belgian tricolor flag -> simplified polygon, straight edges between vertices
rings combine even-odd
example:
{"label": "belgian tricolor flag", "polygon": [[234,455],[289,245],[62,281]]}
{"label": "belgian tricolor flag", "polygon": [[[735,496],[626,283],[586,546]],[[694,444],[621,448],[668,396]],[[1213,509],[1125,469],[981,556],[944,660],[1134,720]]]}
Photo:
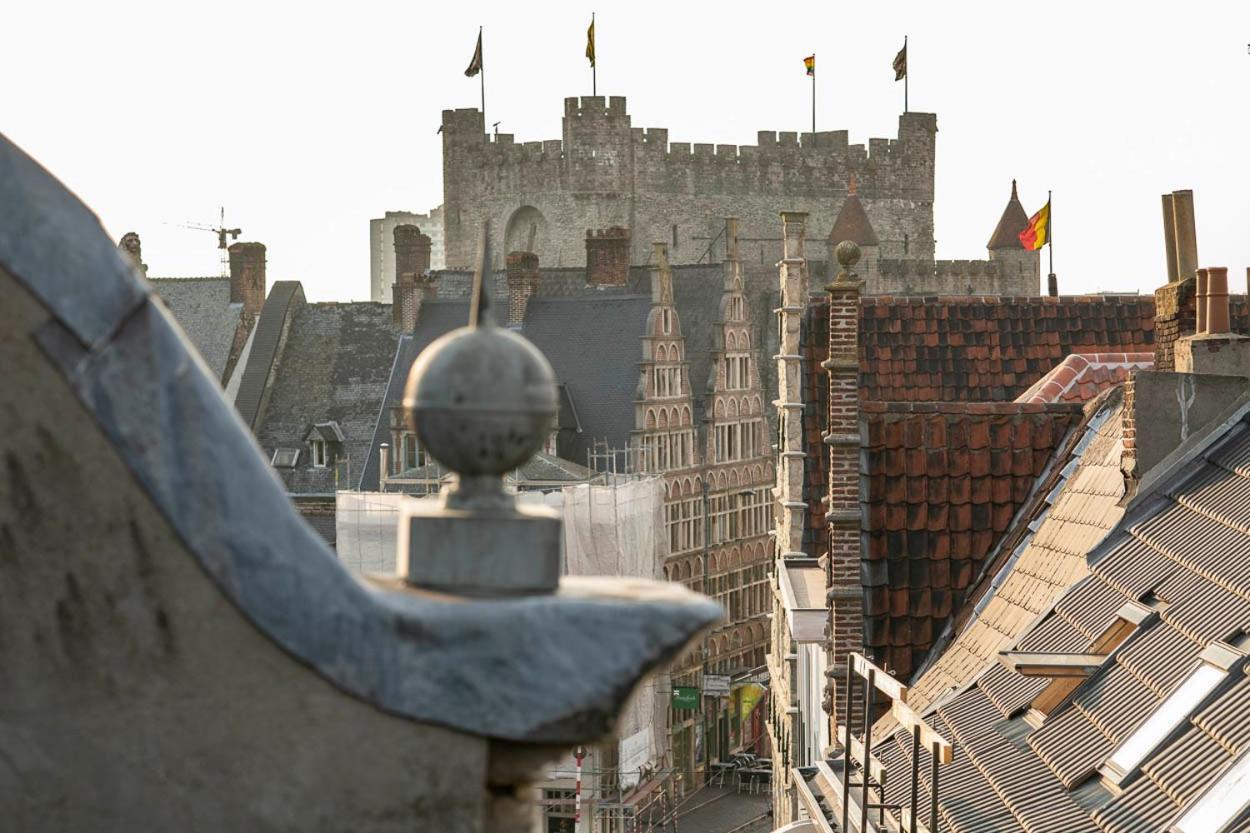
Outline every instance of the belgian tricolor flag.
{"label": "belgian tricolor flag", "polygon": [[806,74],[809,76],[815,76],[815,56],[814,54],[803,59],[803,62],[806,69]]}
{"label": "belgian tricolor flag", "polygon": [[1027,227],[1017,235],[1023,247],[1027,250],[1038,250],[1048,243],[1050,239],[1050,222],[1051,206],[1049,200],[1042,208],[1030,218]]}

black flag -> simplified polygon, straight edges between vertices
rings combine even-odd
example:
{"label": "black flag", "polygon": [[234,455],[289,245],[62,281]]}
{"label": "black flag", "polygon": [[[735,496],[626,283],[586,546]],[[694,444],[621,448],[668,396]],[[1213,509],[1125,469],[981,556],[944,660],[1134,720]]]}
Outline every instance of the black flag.
{"label": "black flag", "polygon": [[482,45],[482,33],[480,31],[476,46],[471,62],[465,72],[466,77],[472,77],[481,72],[483,66]]}
{"label": "black flag", "polygon": [[[907,46],[905,42],[903,47],[897,54],[893,62],[893,67],[896,76],[895,81],[901,80],[906,77],[907,71]],[[480,61],[480,55],[478,59]]]}

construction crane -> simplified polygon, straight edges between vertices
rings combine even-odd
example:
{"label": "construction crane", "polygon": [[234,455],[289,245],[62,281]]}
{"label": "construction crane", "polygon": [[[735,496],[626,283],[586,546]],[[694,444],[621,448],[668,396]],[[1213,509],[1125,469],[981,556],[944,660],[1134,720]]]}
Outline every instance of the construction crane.
{"label": "construction crane", "polygon": [[218,246],[221,264],[220,273],[222,277],[228,277],[230,273],[229,268],[228,239],[236,241],[241,234],[241,228],[227,228],[224,221],[224,206],[220,211],[219,222],[217,226],[212,226],[194,223],[188,223],[180,224],[179,227],[197,230],[210,231],[216,234],[218,238]]}

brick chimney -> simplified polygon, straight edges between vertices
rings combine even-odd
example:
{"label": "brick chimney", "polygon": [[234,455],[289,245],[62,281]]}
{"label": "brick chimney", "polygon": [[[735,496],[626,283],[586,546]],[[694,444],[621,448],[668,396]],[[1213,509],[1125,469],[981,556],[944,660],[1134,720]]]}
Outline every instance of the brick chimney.
{"label": "brick chimney", "polygon": [[506,255],[506,273],[509,301],[507,322],[509,327],[519,327],[523,323],[529,299],[537,293],[541,279],[538,254],[530,252],[513,251]]}
{"label": "brick chimney", "polygon": [[411,331],[415,328],[422,300],[433,295],[434,289],[428,277],[431,254],[431,239],[420,231],[419,227],[409,224],[399,224],[393,230],[396,281],[392,287],[392,303],[393,323],[403,331]]}
{"label": "brick chimney", "polygon": [[259,314],[264,303],[267,289],[266,282],[266,247],[260,242],[239,242],[231,245],[228,250],[230,274],[230,299],[232,303],[242,303],[244,317],[253,317]]}
{"label": "brick chimney", "polygon": [[147,273],[147,266],[142,262],[141,243],[139,235],[134,232],[128,232],[122,236],[118,246],[119,250],[128,257],[145,277]]}
{"label": "brick chimney", "polygon": [[586,263],[588,284],[599,286],[619,286],[627,284],[630,262],[630,232],[621,226],[614,226],[609,228],[597,230],[588,229],[586,233]]}
{"label": "brick chimney", "polygon": [[1195,232],[1193,192],[1188,189],[1163,195],[1162,201],[1166,251],[1168,260],[1168,283],[1155,291],[1155,356],[1154,369],[1158,371],[1172,371],[1176,369],[1174,354],[1177,341],[1196,332],[1199,315],[1196,236]]}
{"label": "brick chimney", "polygon": [[[849,652],[863,650],[863,588],[861,578],[860,454],[858,333],[860,292],[863,283],[852,270],[860,258],[859,247],[847,240],[834,248],[839,270],[833,282],[825,287],[829,293],[829,357],[823,364],[829,375],[828,433],[822,438],[829,449],[827,516],[830,548],[826,570],[830,644],[829,670],[843,669]],[[843,699],[833,697],[829,714],[834,716]],[[834,695],[835,680],[831,679],[830,696]]]}

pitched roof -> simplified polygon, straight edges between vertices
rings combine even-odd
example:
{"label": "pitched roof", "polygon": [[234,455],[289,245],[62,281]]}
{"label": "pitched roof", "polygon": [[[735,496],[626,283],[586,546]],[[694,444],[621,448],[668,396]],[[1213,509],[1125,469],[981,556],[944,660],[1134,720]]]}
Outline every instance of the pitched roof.
{"label": "pitched roof", "polygon": [[1024,249],[1018,235],[1028,226],[1029,218],[1018,198],[1016,183],[1013,179],[1011,196],[997,225],[987,245],[987,249],[994,250],[1006,248],[1011,249]]}
{"label": "pitched roof", "polygon": [[1150,370],[1154,363],[1154,354],[1150,352],[1104,353],[1074,354],[1068,356],[1014,401],[1021,402],[1085,402],[1094,399],[1102,392],[1127,380],[1132,371],[1141,369]]}
{"label": "pitched roof", "polygon": [[[1019,651],[1086,652],[1124,605],[1152,596],[1163,604],[1089,678],[1035,730],[1018,716],[1048,682],[1045,678],[1023,677],[991,659],[971,686],[941,701],[930,713],[931,723],[958,744],[954,762],[943,775],[939,809],[952,830],[1002,817],[1002,827],[1119,833],[1166,829],[1250,749],[1250,681],[1245,663],[1234,664],[1209,695],[1181,718],[1177,731],[1164,735],[1115,795],[1087,777],[1148,718],[1197,662],[1205,648],[1245,628],[1250,620],[1250,504],[1243,496],[1250,492],[1250,403],[1244,398],[1239,411],[1189,448],[1153,490],[1140,493],[1127,514],[1089,555],[1089,574],[1066,591],[1016,642]],[[874,748],[886,766],[903,764],[911,740],[897,735]],[[1246,825],[1246,807],[1228,806],[1228,820],[1212,829],[1241,830]],[[887,800],[909,801],[901,780],[887,787]]]}
{"label": "pitched roof", "polygon": [[[561,432],[560,456],[582,466],[593,441],[605,440],[614,448],[624,448],[634,427],[633,401],[638,382],[642,335],[650,306],[650,297],[611,292],[564,297],[535,296],[529,300],[520,332],[545,354],[574,409],[580,431]],[[387,361],[388,376],[376,426],[371,427],[372,438],[359,486],[366,491],[378,489],[378,448],[389,436],[389,409],[401,403],[403,389],[413,362],[422,350],[440,336],[468,323],[469,304],[466,299],[428,301],[423,303],[414,331],[401,337],[391,361]]]}
{"label": "pitched roof", "polygon": [[298,281],[277,281],[273,285],[257,320],[252,337],[252,344],[244,366],[235,372],[242,374],[235,402],[236,408],[246,425],[255,431],[264,393],[268,388],[281,342],[290,314],[306,303],[302,287]]}
{"label": "pitched roof", "polygon": [[205,277],[201,278],[153,278],[149,281],[218,380],[222,379],[241,316],[242,305],[230,302],[230,279],[223,277]]}
{"label": "pitched roof", "polygon": [[1087,573],[1085,556],[1123,516],[1119,504],[1126,490],[1120,469],[1123,393],[1117,389],[1091,405],[1024,513],[1017,517],[1012,529],[989,559],[975,589],[970,588],[968,602],[976,606],[955,621],[955,633],[940,641],[934,650],[942,650],[912,683],[908,703],[920,709],[950,690],[963,687],[1018,636],[1070,586]]}
{"label": "pitched roof", "polygon": [[307,304],[292,312],[290,327],[267,402],[254,433],[269,457],[277,447],[301,447],[310,424],[331,421],[337,422],[345,438],[337,466],[316,469],[306,457],[293,469],[274,469],[292,494],[324,494],[356,485],[366,460],[396,349],[397,334],[392,325],[390,305],[368,302]]}
{"label": "pitched roof", "polygon": [[843,241],[850,240],[861,246],[879,246],[879,241],[852,182],[851,187],[827,238],[830,243],[835,245]]}
{"label": "pitched roof", "polygon": [[[1150,352],[1154,347],[1154,299],[1149,296],[973,297],[912,297],[868,296],[861,298],[860,325],[861,394],[864,399],[891,401],[1001,401],[1016,398],[1071,353]],[[828,315],[827,303],[812,305],[811,315]]]}
{"label": "pitched roof", "polygon": [[903,677],[919,666],[948,619],[960,608],[968,588],[1030,495],[1068,431],[1082,416],[1079,405],[1023,405],[1012,403],[952,403],[930,404],[863,402],[860,407],[860,423],[866,427],[866,439],[861,450],[862,578],[864,589],[864,641],[873,655]]}
{"label": "pitched roof", "polygon": [[564,385],[576,407],[582,431],[561,438],[560,456],[584,466],[591,444],[596,440],[606,440],[613,448],[624,448],[635,425],[634,398],[640,376],[641,340],[650,308],[650,296],[605,294],[562,298],[534,297],[529,302],[521,332],[547,356],[560,383]]}

